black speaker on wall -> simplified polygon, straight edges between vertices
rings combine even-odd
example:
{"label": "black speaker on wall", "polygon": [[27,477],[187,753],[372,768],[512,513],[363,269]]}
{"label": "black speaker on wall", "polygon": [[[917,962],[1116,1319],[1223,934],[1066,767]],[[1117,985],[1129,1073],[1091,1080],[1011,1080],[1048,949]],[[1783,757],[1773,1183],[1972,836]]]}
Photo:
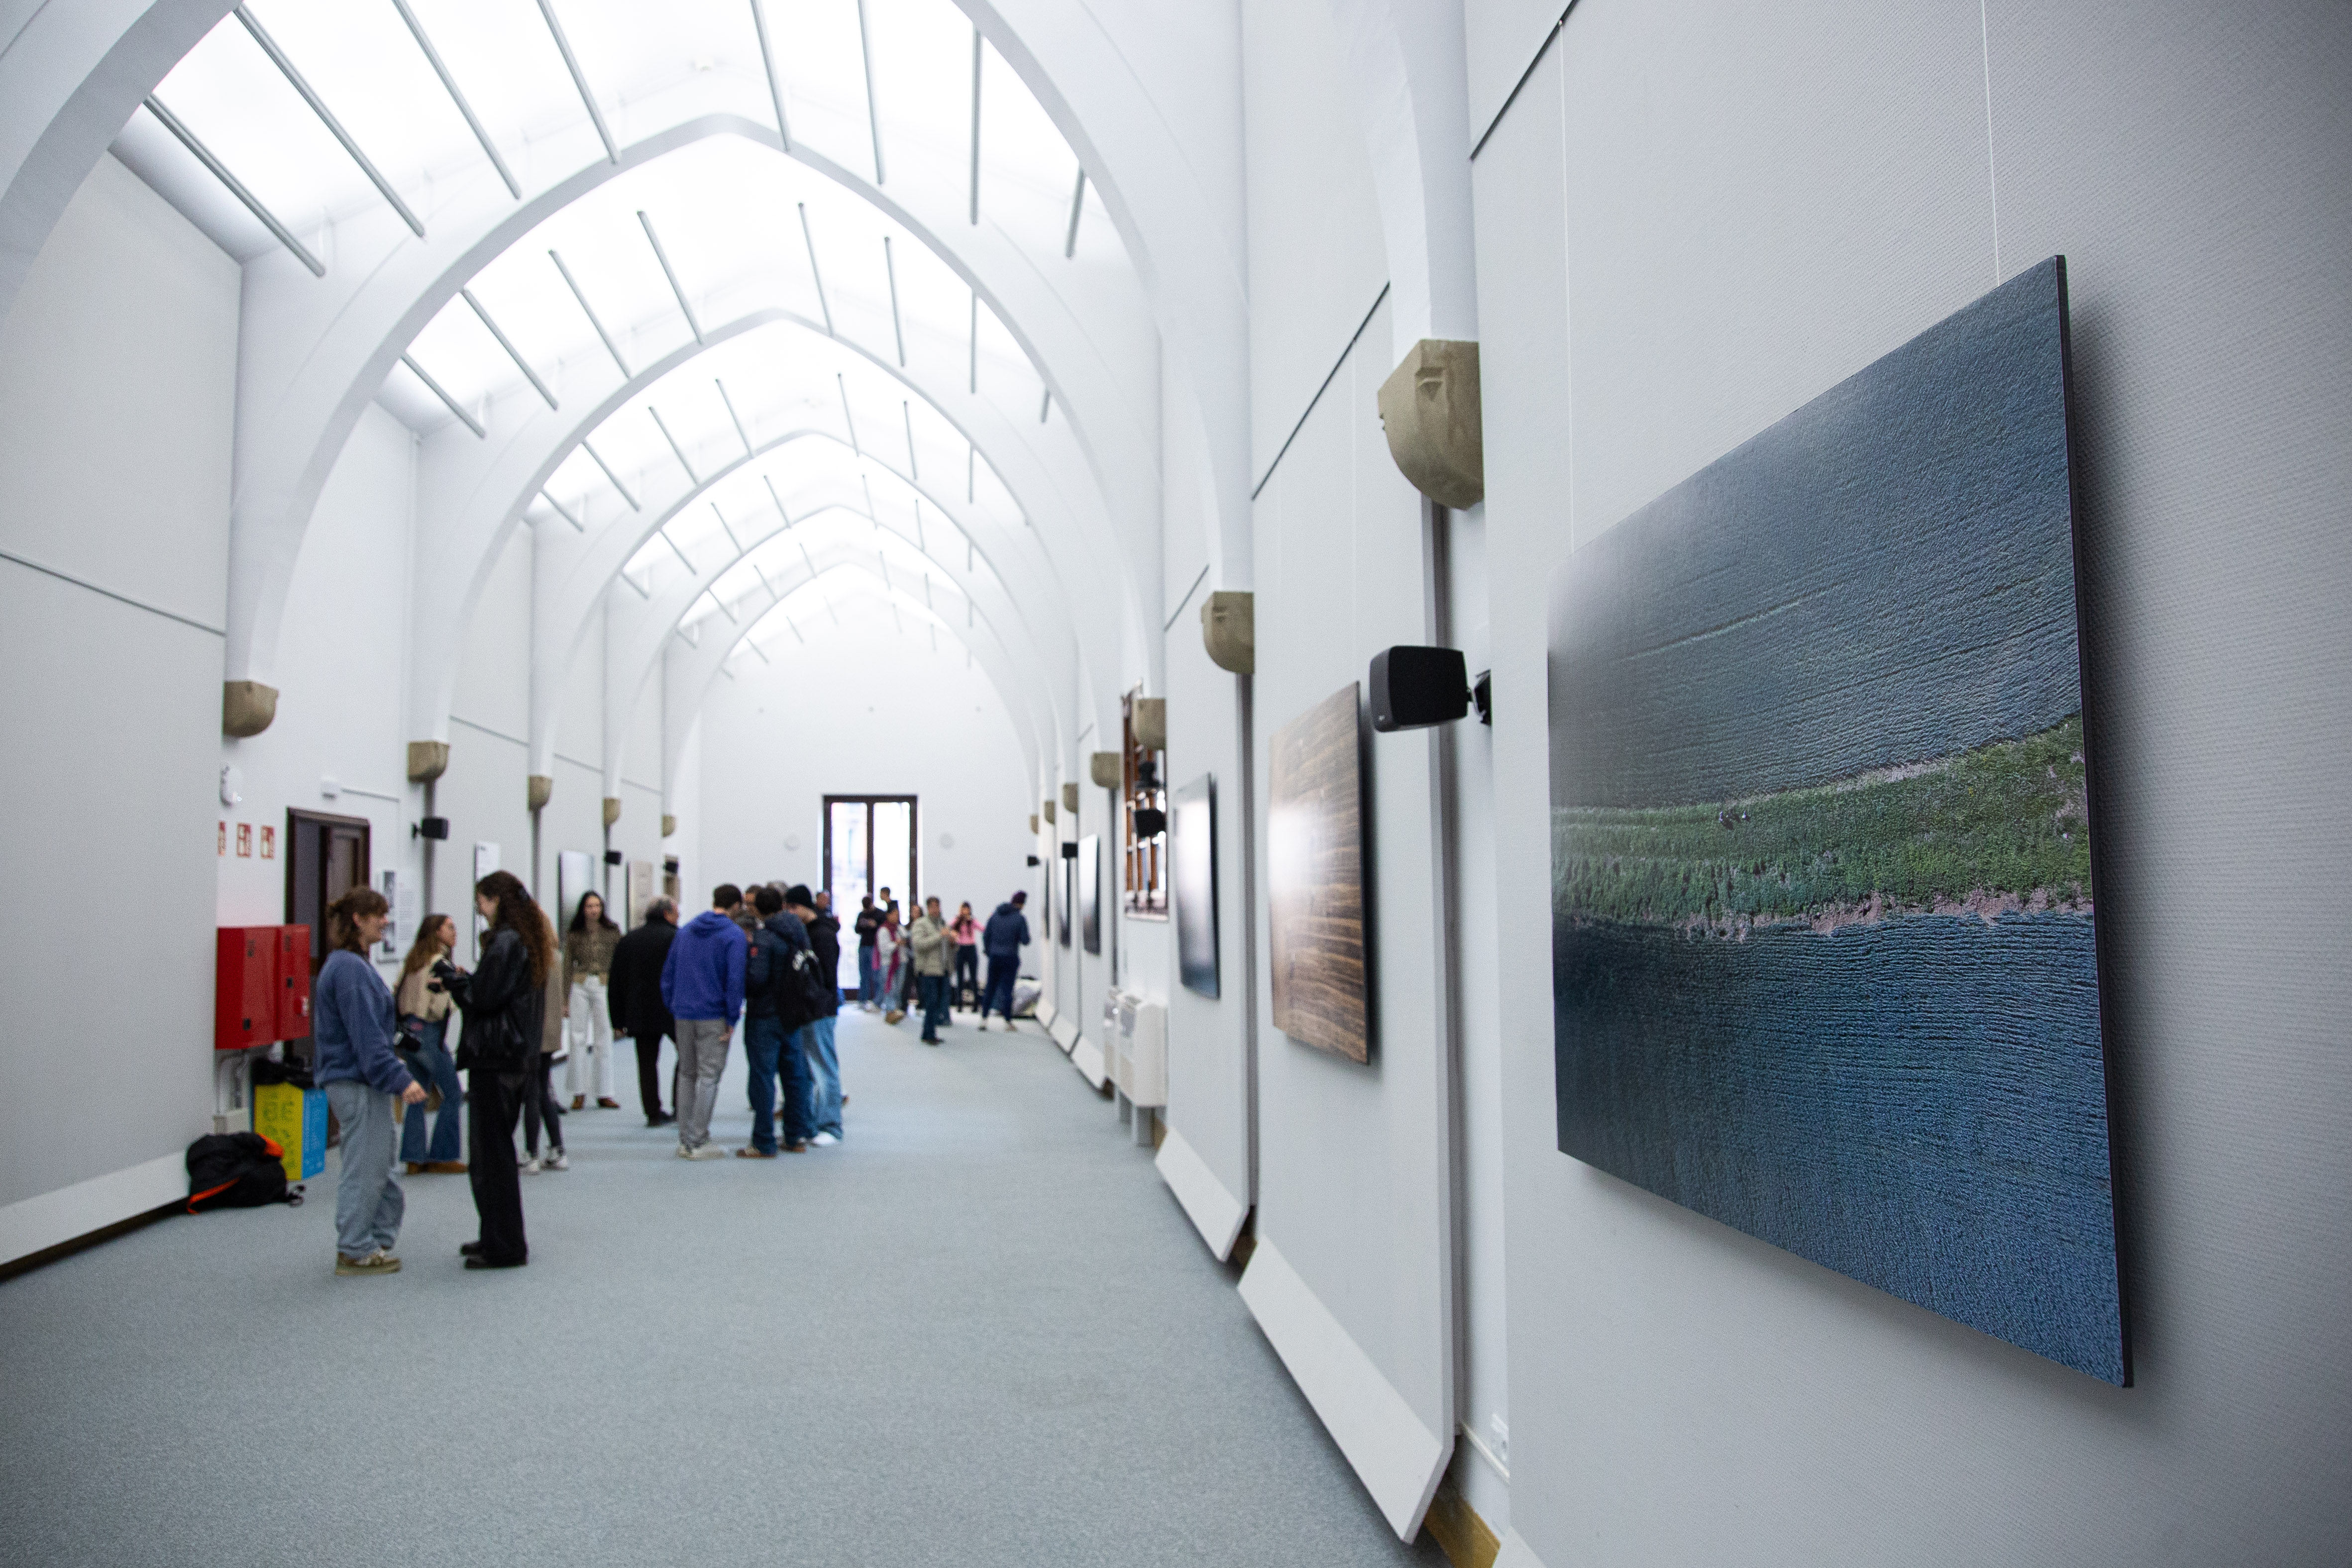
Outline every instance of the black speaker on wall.
{"label": "black speaker on wall", "polygon": [[1465,657],[1460,651],[1449,648],[1402,645],[1382,650],[1371,659],[1369,684],[1372,726],[1376,731],[1386,732],[1430,727],[1460,720],[1469,712],[1471,695]]}

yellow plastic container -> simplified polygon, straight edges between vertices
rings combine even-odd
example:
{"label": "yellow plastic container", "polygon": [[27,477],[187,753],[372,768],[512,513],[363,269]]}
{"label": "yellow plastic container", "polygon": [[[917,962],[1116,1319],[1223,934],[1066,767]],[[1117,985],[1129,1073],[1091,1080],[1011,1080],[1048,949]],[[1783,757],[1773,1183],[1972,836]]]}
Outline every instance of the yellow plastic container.
{"label": "yellow plastic container", "polygon": [[322,1174],[327,1139],[328,1109],[325,1092],[315,1088],[305,1090],[288,1083],[257,1086],[252,1092],[254,1132],[276,1143],[283,1152],[283,1162],[289,1182],[303,1182]]}

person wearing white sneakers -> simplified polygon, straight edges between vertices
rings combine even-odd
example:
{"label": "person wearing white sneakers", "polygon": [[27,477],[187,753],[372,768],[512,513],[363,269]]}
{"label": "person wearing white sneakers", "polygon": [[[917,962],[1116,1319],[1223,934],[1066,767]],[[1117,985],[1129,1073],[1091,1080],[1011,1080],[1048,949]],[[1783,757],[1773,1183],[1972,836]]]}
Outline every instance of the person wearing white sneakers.
{"label": "person wearing white sneakers", "polygon": [[342,1131],[336,1209],[337,1275],[377,1275],[399,1271],[401,1261],[392,1251],[404,1212],[404,1193],[393,1167],[397,1122],[394,1103],[420,1104],[426,1097],[394,1051],[395,1017],[394,994],[366,956],[381,937],[390,907],[383,894],[362,884],[341,894],[326,912],[331,951],[314,986],[313,1038],[315,1082],[322,1089]]}

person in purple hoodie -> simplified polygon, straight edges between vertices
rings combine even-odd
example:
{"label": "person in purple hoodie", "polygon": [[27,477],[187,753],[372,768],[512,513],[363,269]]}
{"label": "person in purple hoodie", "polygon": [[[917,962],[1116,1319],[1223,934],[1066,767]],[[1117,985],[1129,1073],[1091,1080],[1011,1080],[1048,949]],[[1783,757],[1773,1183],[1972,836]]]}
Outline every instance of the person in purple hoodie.
{"label": "person in purple hoodie", "polygon": [[681,928],[668,948],[661,977],[662,1000],[675,1019],[678,1061],[675,1104],[681,1159],[724,1158],[728,1151],[709,1144],[709,1126],[733,1030],[743,1008],[748,944],[732,914],[743,904],[741,891],[730,883],[715,888],[712,906]]}

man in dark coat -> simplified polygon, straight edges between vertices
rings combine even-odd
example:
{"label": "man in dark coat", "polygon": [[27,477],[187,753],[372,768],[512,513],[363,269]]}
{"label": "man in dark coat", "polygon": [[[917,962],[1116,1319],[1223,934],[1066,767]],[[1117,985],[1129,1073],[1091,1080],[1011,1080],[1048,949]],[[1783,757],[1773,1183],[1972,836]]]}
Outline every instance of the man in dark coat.
{"label": "man in dark coat", "polygon": [[1030,934],[1024,912],[1025,891],[1017,891],[1009,901],[997,906],[983,928],[982,946],[987,960],[987,976],[978,1027],[984,1030],[991,1009],[1002,1013],[1006,1031],[1013,1031],[1013,995],[1020,960],[1020,949],[1030,942]]}
{"label": "man in dark coat", "polygon": [[635,1042],[641,1100],[650,1128],[673,1123],[675,1116],[662,1110],[657,1071],[663,1037],[675,1037],[675,1021],[663,1002],[660,979],[670,946],[677,934],[675,904],[665,897],[649,904],[644,923],[619,939],[613,955],[608,991],[608,1011],[614,1034],[630,1036]]}

